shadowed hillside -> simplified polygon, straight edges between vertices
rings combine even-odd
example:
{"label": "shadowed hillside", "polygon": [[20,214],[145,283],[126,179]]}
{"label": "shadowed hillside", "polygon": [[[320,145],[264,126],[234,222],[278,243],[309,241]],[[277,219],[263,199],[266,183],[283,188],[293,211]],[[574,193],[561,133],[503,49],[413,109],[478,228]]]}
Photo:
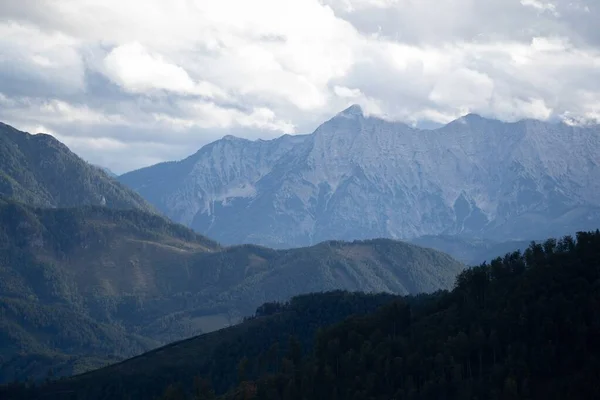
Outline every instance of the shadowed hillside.
{"label": "shadowed hillside", "polygon": [[102,207],[87,207],[72,209],[38,209],[8,200],[0,200],[0,311],[3,317],[0,322],[0,379],[41,378],[53,366],[55,375],[66,375],[134,355],[167,343],[237,323],[263,303],[276,300],[285,301],[297,294],[339,289],[403,294],[433,291],[450,286],[464,266],[445,254],[390,240],[377,240],[351,243],[331,242],[308,248],[280,251],[254,246],[224,248],[184,227],[170,222],[156,215],[137,210],[113,210]]}
{"label": "shadowed hillside", "polygon": [[[132,398],[144,399],[159,394],[170,382],[181,381],[191,385],[197,375],[209,378],[219,393],[225,391],[237,382],[240,356],[255,359],[262,356],[262,363],[275,365],[276,360],[290,351],[290,335],[296,337],[304,348],[310,348],[318,328],[335,323],[351,315],[360,315],[375,311],[379,307],[399,297],[386,294],[367,295],[359,293],[337,292],[297,296],[288,303],[269,303],[262,306],[256,311],[256,316],[239,325],[172,344],[112,366],[54,383],[45,395],[54,393],[75,392],[74,397],[84,399],[106,399],[122,390]],[[249,377],[258,377],[258,365],[250,365],[246,371]]]}
{"label": "shadowed hillside", "polygon": [[[258,309],[255,317],[238,326],[171,345],[110,367],[27,391],[23,386],[5,387],[8,399],[61,398],[96,400],[141,398],[168,400],[214,399],[227,400],[259,399],[273,400],[334,399],[499,399],[561,400],[566,399],[597,399],[600,394],[600,318],[597,311],[600,301],[600,231],[533,244],[524,252],[515,252],[463,272],[457,277],[454,289],[415,297],[366,296],[340,293],[301,296],[286,304],[269,303]],[[339,324],[334,321],[345,314],[354,315]]]}

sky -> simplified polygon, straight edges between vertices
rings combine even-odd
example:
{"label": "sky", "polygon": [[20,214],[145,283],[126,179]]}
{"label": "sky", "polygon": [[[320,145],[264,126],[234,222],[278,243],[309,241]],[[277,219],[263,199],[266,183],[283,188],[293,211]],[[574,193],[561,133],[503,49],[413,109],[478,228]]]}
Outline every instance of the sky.
{"label": "sky", "polygon": [[600,123],[600,1],[594,0],[152,0],[0,0],[0,120],[30,133],[51,133],[86,160],[120,173],[164,161],[181,159],[197,151],[203,145],[229,134],[252,139],[307,133],[351,104],[360,104],[366,113],[410,124],[444,124],[470,112],[507,121],[529,118],[584,123]]}

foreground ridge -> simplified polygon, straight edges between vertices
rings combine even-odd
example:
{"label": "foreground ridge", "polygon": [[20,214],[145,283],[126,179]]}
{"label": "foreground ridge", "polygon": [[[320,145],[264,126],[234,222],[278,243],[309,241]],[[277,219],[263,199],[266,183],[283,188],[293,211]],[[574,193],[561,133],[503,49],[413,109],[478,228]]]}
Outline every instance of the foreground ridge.
{"label": "foreground ridge", "polygon": [[[600,369],[600,318],[597,311],[600,300],[600,231],[578,233],[575,239],[571,237],[532,244],[524,253],[515,252],[460,273],[452,291],[414,297],[391,298],[378,311],[353,317],[329,327],[322,325],[312,340],[307,340],[306,317],[320,310],[306,304],[298,309],[297,324],[285,314],[289,306],[274,304],[262,306],[256,317],[229,331],[238,330],[240,336],[223,333],[221,342],[215,335],[213,344],[201,338],[174,345],[137,362],[136,367],[110,369],[35,389],[6,388],[5,393],[25,399],[39,394],[51,399],[69,390],[75,398],[102,399],[109,393],[115,399],[148,398],[162,392],[162,399],[205,399],[220,394],[220,399],[333,399],[337,398],[490,399],[595,399],[600,395],[598,376]],[[235,351],[227,358],[212,358],[213,369],[199,371],[192,360],[210,348]],[[318,299],[325,308],[339,304],[339,296]],[[221,371],[228,371],[230,387],[224,390]],[[352,305],[364,302],[364,297],[346,297]]]}

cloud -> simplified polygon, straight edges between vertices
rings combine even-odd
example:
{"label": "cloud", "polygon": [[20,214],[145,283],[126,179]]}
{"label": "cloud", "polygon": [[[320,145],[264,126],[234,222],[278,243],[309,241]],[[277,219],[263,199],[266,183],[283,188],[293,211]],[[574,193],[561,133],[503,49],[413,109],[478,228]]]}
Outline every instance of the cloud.
{"label": "cloud", "polygon": [[134,93],[145,93],[155,90],[163,90],[181,94],[193,94],[209,98],[226,97],[224,93],[217,87],[208,82],[194,82],[182,67],[168,62],[160,54],[150,54],[139,42],[133,42],[116,47],[104,58],[104,66],[108,77],[127,91]]}
{"label": "cloud", "polygon": [[0,19],[0,90],[6,95],[46,96],[50,91],[60,95],[66,95],[82,91],[85,85],[85,71],[79,48],[79,41],[60,32],[44,32],[38,27]]}
{"label": "cloud", "polygon": [[356,99],[360,97],[362,94],[360,90],[355,88],[353,89],[344,86],[340,86],[336,85],[333,89],[335,94],[339,97],[344,98],[352,99]]}
{"label": "cloud", "polygon": [[278,120],[273,111],[267,108],[254,108],[249,112],[245,112],[233,109],[226,109],[209,102],[196,102],[182,101],[179,109],[186,110],[186,114],[185,118],[174,118],[164,114],[158,113],[152,114],[156,122],[165,123],[172,129],[186,129],[194,127],[205,128],[230,128],[236,125],[243,127],[257,128],[265,130],[285,133],[289,134],[294,133],[295,129],[294,125],[290,122]]}
{"label": "cloud", "polygon": [[555,16],[559,16],[559,13],[557,12],[556,5],[549,3],[543,2],[539,0],[521,0],[522,5],[527,7],[531,7],[539,11],[546,11],[554,15]]}
{"label": "cloud", "polygon": [[471,111],[506,120],[529,118],[598,121],[600,114],[600,33],[596,28],[600,10],[594,0],[256,0],[251,2],[239,0],[146,0],[9,0],[0,2],[0,120],[22,127],[43,127],[55,133],[87,159],[93,159],[120,172],[152,162],[184,157],[209,141],[231,133],[251,138],[269,138],[286,133],[308,133],[318,124],[352,103],[359,103],[367,113],[413,124],[424,122],[446,123]]}
{"label": "cloud", "polygon": [[438,79],[435,83],[429,95],[429,100],[438,105],[447,106],[451,107],[456,104],[460,104],[460,107],[466,110],[485,108],[489,103],[493,95],[494,85],[494,81],[486,74],[467,68],[462,67],[451,71]]}
{"label": "cloud", "polygon": [[0,104],[4,106],[2,113],[3,116],[12,120],[23,120],[45,124],[80,123],[100,126],[105,125],[127,125],[126,120],[120,115],[113,115],[94,110],[85,105],[73,105],[57,99],[43,99],[23,97],[17,97],[9,98],[0,93]]}

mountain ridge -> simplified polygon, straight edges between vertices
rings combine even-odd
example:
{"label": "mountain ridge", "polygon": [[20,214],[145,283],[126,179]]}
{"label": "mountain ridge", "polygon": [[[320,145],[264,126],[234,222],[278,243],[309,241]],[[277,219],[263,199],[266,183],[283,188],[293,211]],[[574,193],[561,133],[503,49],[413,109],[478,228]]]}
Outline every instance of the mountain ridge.
{"label": "mountain ridge", "polygon": [[[254,243],[278,248],[304,246],[331,239],[349,240],[382,237],[406,240],[428,235],[464,235],[498,241],[522,240],[549,235],[558,236],[581,229],[593,228],[600,217],[600,157],[600,126],[581,127],[526,120],[510,124],[471,115],[466,122],[457,120],[435,130],[419,130],[404,124],[366,116],[356,107],[350,107],[322,124],[311,134],[298,137],[283,136],[269,141],[242,141],[220,140],[207,145],[183,161],[150,167],[122,175],[119,180],[135,190],[169,217],[225,244]],[[258,219],[267,223],[257,226]]]}
{"label": "mountain ridge", "polygon": [[154,212],[154,208],[136,193],[109,176],[107,172],[86,162],[70,151],[67,146],[50,135],[42,133],[33,135],[16,129],[0,122],[0,194],[4,195],[34,206],[49,207],[72,207],[82,205],[101,205],[111,208],[136,208]]}
{"label": "mountain ridge", "polygon": [[514,251],[485,264],[465,270],[457,278],[453,290],[418,296],[369,295],[339,292],[303,295],[285,303],[269,303],[259,307],[253,317],[236,326],[176,343],[109,367],[31,389],[21,385],[6,386],[4,393],[11,399],[62,399],[67,392],[74,398],[92,400],[137,398],[234,400],[248,398],[280,400],[359,398],[536,399],[598,399],[598,364],[600,321],[596,310],[600,300],[598,285],[600,281],[600,230],[531,244],[524,252]]}

